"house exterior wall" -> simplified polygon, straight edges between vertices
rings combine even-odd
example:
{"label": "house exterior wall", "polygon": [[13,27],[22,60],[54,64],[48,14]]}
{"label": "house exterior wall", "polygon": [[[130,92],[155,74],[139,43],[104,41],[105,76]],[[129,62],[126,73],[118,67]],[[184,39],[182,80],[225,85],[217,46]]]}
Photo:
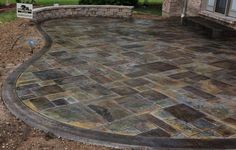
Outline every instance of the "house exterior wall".
{"label": "house exterior wall", "polygon": [[[188,0],[188,5],[186,15],[189,16],[199,16],[199,15],[205,18],[219,23],[234,29],[236,29],[236,18],[233,18],[229,16],[223,16],[213,12],[205,11],[202,9],[200,8],[205,8],[206,6],[206,0]],[[164,17],[181,16],[182,10],[183,10],[184,0],[164,0],[163,2],[163,6],[162,10],[163,14]]]}

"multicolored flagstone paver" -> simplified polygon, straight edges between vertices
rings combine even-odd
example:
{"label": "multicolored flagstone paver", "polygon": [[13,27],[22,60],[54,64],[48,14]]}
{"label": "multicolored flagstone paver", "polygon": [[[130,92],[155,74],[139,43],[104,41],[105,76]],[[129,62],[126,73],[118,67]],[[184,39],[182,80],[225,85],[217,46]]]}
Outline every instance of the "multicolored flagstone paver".
{"label": "multicolored flagstone paver", "polygon": [[44,116],[75,127],[122,135],[150,137],[188,138],[221,138],[236,137],[236,40],[212,40],[196,34],[192,31],[180,26],[175,22],[159,20],[148,20],[136,19],[128,20],[101,18],[81,18],[77,19],[54,20],[43,23],[42,27],[53,40],[51,49],[23,72],[17,81],[16,88],[17,95],[25,105]]}

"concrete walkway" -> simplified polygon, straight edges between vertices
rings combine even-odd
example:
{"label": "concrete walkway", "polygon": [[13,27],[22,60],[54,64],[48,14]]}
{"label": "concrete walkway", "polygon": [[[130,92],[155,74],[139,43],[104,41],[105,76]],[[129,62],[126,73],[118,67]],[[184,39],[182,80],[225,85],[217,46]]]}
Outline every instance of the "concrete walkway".
{"label": "concrete walkway", "polygon": [[[179,26],[177,22],[158,20],[145,20],[139,19],[127,20],[100,18],[81,18],[75,19],[52,20],[42,24],[42,29],[49,35],[46,47],[39,53],[13,73],[6,83],[3,96],[10,110],[16,115],[25,121],[34,126],[66,138],[77,140],[85,139],[92,143],[107,145],[111,143],[119,145],[177,148],[212,148],[236,148],[235,140],[236,132],[236,40],[211,40],[196,34],[192,30]],[[10,101],[14,103],[12,107]]]}

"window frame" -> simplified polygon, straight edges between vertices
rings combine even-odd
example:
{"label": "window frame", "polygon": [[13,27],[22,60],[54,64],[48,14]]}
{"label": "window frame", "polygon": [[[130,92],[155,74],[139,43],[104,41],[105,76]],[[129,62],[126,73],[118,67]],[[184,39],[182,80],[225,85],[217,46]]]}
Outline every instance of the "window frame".
{"label": "window frame", "polygon": [[[231,0],[231,2],[229,6],[229,10],[228,15],[231,17],[236,17],[236,0]],[[235,9],[233,9],[233,8],[233,4],[235,4],[235,7],[234,5]]]}
{"label": "window frame", "polygon": [[211,0],[206,0],[205,3],[205,10],[222,16],[227,16],[231,17],[236,18],[236,8],[235,10],[233,9],[232,8],[234,3],[236,6],[236,0],[226,0],[226,5],[225,12],[223,13],[216,12],[216,6],[217,0],[214,0],[214,6],[209,5],[209,1]]}

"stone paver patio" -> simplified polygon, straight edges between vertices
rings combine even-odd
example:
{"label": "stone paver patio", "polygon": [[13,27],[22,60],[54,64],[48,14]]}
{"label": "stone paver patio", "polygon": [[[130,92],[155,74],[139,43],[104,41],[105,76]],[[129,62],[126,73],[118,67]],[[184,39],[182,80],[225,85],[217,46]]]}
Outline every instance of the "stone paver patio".
{"label": "stone paver patio", "polygon": [[95,132],[110,133],[115,136],[124,135],[130,137],[158,137],[182,139],[236,138],[236,132],[236,44],[236,40],[211,40],[197,34],[187,28],[179,26],[176,22],[157,20],[147,20],[137,19],[127,20],[100,18],[80,18],[48,21],[42,24],[42,28],[50,36],[53,41],[51,48],[41,57],[29,66],[19,77],[16,82],[16,93],[20,101],[35,112],[45,117],[77,128],[88,129]]}

